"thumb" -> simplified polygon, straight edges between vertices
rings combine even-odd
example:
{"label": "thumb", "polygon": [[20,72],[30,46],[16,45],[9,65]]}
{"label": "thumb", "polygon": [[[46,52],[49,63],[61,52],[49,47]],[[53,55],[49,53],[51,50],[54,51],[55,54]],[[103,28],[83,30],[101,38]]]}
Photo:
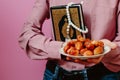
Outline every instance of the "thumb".
{"label": "thumb", "polygon": [[105,43],[104,44],[109,46],[110,47],[112,48],[110,49],[116,49],[117,48],[117,44],[113,42],[110,42],[112,41],[105,39],[100,40]]}

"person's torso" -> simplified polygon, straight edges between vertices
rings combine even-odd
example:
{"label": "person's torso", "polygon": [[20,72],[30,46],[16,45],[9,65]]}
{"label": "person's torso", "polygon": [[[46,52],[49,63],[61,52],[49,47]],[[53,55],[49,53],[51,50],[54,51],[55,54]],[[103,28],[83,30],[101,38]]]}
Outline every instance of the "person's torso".
{"label": "person's torso", "polygon": [[[49,0],[49,3],[50,7],[54,6],[65,5],[71,2],[77,3],[81,3],[81,1],[83,1],[82,7],[83,9],[84,18],[85,24],[87,27],[89,31],[87,35],[92,39],[98,40],[101,39],[105,38],[111,40],[113,40],[116,34],[116,19],[117,13],[116,15],[117,11],[117,4],[118,0],[60,0],[61,1],[55,0]],[[75,63],[67,62],[62,61],[61,60],[60,65],[63,67],[69,70],[76,69],[83,69],[84,67],[84,65]],[[52,27],[52,23],[51,21],[51,25]],[[66,64],[63,64],[64,63]]]}
{"label": "person's torso", "polygon": [[[83,1],[82,7],[83,9],[84,18],[85,24],[88,28],[89,32],[88,33],[88,37],[92,38],[93,39],[98,39],[96,40],[100,39],[105,38],[112,40],[113,40],[116,32],[116,20],[117,4],[118,0],[63,0],[59,1],[55,0],[49,0],[49,4],[51,8],[53,6],[66,5],[71,2],[75,3],[79,3],[78,4],[82,2]],[[52,27],[52,24],[51,25]]]}

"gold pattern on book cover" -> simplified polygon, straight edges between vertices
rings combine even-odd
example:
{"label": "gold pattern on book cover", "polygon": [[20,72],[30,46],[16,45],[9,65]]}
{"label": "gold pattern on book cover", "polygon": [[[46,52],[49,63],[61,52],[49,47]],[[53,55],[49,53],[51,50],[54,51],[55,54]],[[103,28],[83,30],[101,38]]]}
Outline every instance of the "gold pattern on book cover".
{"label": "gold pattern on book cover", "polygon": [[[67,15],[66,12],[66,8],[51,8],[51,13],[52,17],[53,27],[54,36],[55,40],[60,41],[65,41],[65,39],[67,35],[66,31],[68,23]],[[70,7],[69,12],[70,10],[70,16],[73,23],[80,28],[81,24],[80,23],[80,15],[81,13],[79,9],[80,9],[78,5],[77,7]],[[81,33],[73,28],[74,27],[70,27],[70,37],[71,39],[75,39],[77,35],[80,35]]]}

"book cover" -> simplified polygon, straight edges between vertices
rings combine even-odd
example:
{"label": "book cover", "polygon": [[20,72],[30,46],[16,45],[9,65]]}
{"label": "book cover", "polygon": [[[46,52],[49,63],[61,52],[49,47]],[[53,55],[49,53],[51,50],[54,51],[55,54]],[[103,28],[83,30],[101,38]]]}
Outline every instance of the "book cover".
{"label": "book cover", "polygon": [[[53,28],[53,32],[55,40],[60,41],[65,41],[65,39],[67,36],[67,32],[66,31],[68,24],[67,14],[66,9],[66,5],[62,5],[60,6],[54,6],[50,8],[52,20]],[[81,4],[75,4],[69,7],[69,9],[70,16],[72,23],[73,23],[79,28],[83,29],[84,23],[83,17],[83,13]],[[69,35],[71,39],[76,39],[77,35],[81,35],[81,33],[72,27],[70,27],[70,32],[69,30],[70,34]]]}

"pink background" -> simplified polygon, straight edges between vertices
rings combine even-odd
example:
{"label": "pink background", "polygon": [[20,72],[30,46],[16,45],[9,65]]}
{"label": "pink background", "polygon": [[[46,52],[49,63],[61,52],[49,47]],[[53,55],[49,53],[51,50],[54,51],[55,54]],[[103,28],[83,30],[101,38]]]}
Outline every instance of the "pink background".
{"label": "pink background", "polygon": [[[45,66],[45,62],[47,61],[33,60],[29,59],[26,55],[24,51],[22,50],[21,49],[18,44],[18,37],[20,33],[21,28],[23,27],[23,24],[26,20],[32,9],[33,4],[35,0],[0,0],[0,80],[42,80],[43,73]],[[48,25],[46,22],[45,25]]]}

